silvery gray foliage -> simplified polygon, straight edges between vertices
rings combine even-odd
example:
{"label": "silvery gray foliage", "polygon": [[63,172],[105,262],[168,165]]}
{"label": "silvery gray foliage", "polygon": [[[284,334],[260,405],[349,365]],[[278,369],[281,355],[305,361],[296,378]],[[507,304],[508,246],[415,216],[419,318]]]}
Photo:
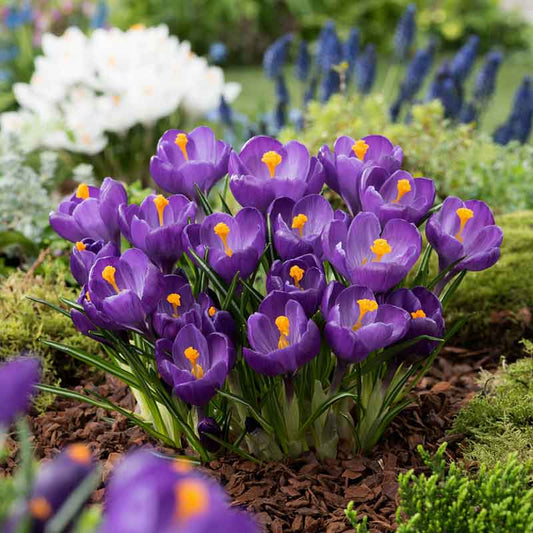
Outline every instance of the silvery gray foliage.
{"label": "silvery gray foliage", "polygon": [[[14,137],[0,139],[0,231],[18,231],[33,242],[40,242],[44,231],[48,224],[48,215],[57,201],[51,198],[54,187],[57,183],[57,175],[59,168],[59,162],[57,153],[50,151],[41,152],[38,158],[37,171],[29,162],[30,154],[21,149]],[[92,181],[92,167],[88,165],[79,165],[73,172],[75,177],[78,173],[86,181]]]}

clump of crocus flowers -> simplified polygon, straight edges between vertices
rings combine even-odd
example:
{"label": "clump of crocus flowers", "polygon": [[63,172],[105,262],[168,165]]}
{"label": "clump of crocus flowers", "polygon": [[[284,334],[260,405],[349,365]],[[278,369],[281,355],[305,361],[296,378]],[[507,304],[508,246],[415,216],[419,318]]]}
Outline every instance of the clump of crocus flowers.
{"label": "clump of crocus flowers", "polygon": [[[110,361],[82,358],[128,382],[138,402],[137,413],[128,413],[129,419],[165,443],[179,448],[188,443],[205,460],[218,450],[239,448],[259,457],[275,458],[312,448],[323,456],[334,456],[339,439],[349,440],[354,450],[369,449],[381,435],[448,338],[442,311],[467,272],[483,270],[497,262],[503,236],[486,203],[450,197],[435,208],[436,187],[430,178],[413,176],[402,168],[403,150],[380,134],[357,139],[343,136],[314,156],[298,140],[283,144],[267,136],[252,137],[238,153],[203,126],[192,131],[170,130],[160,140],[150,166],[154,181],[170,195],[150,194],[140,205],[128,205],[123,185],[108,177],[99,189],[83,185],[50,216],[55,231],[73,242],[72,271],[82,287],[71,316],[79,330],[105,344]],[[340,195],[333,205],[323,193],[328,187]],[[438,255],[439,271],[432,270],[431,255]],[[131,246],[120,251],[120,233]],[[424,225],[428,244],[423,244]]]}

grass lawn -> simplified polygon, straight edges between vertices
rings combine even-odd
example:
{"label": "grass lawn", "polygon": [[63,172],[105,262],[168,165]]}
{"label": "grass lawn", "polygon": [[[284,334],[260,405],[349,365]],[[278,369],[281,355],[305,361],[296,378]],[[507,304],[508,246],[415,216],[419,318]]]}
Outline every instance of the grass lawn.
{"label": "grass lawn", "polygon": [[[533,75],[533,57],[525,53],[506,58],[500,70],[497,82],[496,94],[491,102],[489,111],[482,117],[481,126],[484,130],[492,133],[496,127],[504,121],[509,112],[514,92],[524,75]],[[240,112],[253,117],[258,113],[263,113],[272,110],[275,94],[274,83],[267,79],[263,74],[262,68],[258,66],[250,67],[227,67],[226,76],[229,81],[239,81],[242,85],[242,92],[235,104],[235,109]],[[403,76],[402,71],[381,61],[378,65],[378,73],[375,89],[384,92],[389,102],[396,96],[398,85]],[[303,90],[301,85],[294,77],[291,71],[287,68],[287,81],[292,100],[292,106],[296,107],[300,105]],[[470,86],[475,80],[481,61],[476,64],[474,72],[469,81]],[[426,91],[425,86],[418,97],[422,98]],[[426,82],[429,83],[431,76]]]}

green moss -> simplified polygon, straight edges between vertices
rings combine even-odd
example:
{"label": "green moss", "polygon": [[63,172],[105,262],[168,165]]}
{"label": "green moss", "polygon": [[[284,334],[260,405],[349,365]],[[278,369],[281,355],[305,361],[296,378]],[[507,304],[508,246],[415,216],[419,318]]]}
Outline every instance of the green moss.
{"label": "green moss", "polygon": [[[52,340],[88,351],[98,349],[98,344],[77,332],[69,318],[43,305],[30,301],[26,296],[32,296],[61,306],[59,297],[75,300],[77,296],[76,290],[68,286],[65,280],[69,277],[66,266],[59,261],[47,261],[40,269],[41,273],[36,276],[17,271],[0,282],[0,353],[0,361],[17,355],[23,352],[31,352],[37,354],[43,361],[43,381],[48,384],[71,379],[76,370],[72,359],[42,344],[42,340]],[[42,409],[51,399],[41,396],[38,404]]]}
{"label": "green moss", "polygon": [[468,273],[461,286],[452,299],[447,310],[447,318],[449,322],[467,314],[472,316],[454,342],[464,345],[487,347],[492,343],[508,347],[514,344],[525,334],[529,333],[529,309],[533,302],[533,276],[531,276],[531,256],[533,248],[533,212],[529,211],[497,216],[497,223],[503,228],[504,236],[500,261],[487,271]]}
{"label": "green moss", "polygon": [[[527,357],[507,366],[505,364],[496,375],[485,373],[481,377],[482,392],[473,398],[466,407],[459,412],[454,422],[453,431],[465,434],[467,438],[464,450],[465,459],[478,462],[489,466],[506,458],[510,452],[517,453],[519,460],[533,460],[533,357]],[[533,346],[527,342],[526,349],[530,356],[533,355]]]}

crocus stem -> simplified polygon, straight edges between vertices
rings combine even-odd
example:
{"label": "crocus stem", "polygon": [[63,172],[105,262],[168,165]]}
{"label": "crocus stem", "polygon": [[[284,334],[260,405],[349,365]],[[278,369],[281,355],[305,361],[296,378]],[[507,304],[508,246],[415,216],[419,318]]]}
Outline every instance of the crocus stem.
{"label": "crocus stem", "polygon": [[293,376],[291,375],[286,375],[284,379],[285,386],[286,396],[288,402],[291,402],[294,396],[294,387]]}
{"label": "crocus stem", "polygon": [[339,388],[347,368],[347,363],[341,359],[337,359],[337,364],[331,384],[330,390],[330,394],[333,395],[337,390]]}
{"label": "crocus stem", "polygon": [[433,291],[436,296],[438,297],[451,279],[455,274],[453,272],[449,272],[437,283]]}
{"label": "crocus stem", "polygon": [[203,406],[198,406],[197,409],[198,421],[203,420],[201,419],[205,418],[205,410]]}

